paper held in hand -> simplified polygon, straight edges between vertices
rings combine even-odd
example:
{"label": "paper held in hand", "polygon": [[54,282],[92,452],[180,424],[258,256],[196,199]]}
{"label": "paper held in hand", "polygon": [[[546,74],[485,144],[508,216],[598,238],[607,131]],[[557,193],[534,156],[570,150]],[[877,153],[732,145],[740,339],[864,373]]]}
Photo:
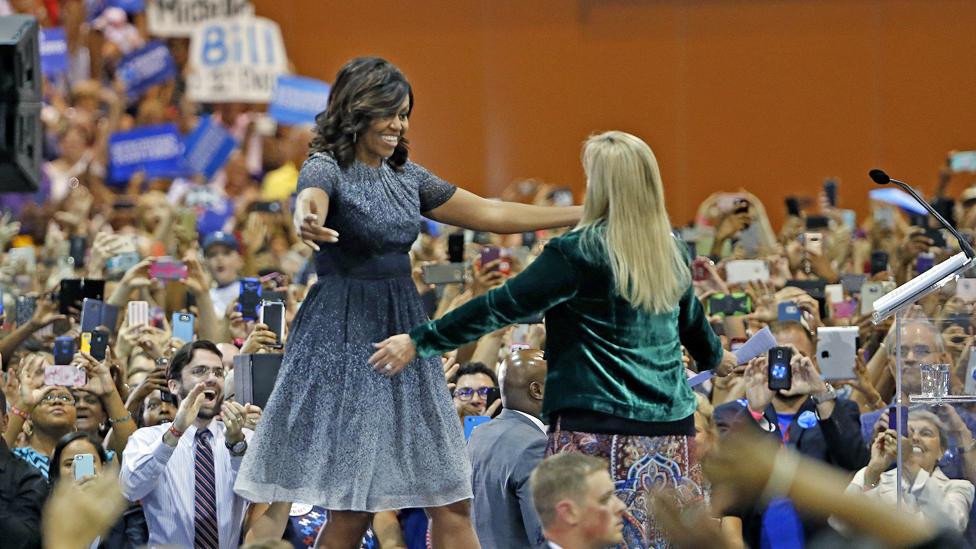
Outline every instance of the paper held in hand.
{"label": "paper held in hand", "polygon": [[[739,349],[734,352],[737,359],[737,364],[741,365],[758,356],[766,352],[777,345],[775,338],[768,327],[764,327],[743,344]],[[688,379],[690,386],[695,387],[707,381],[713,377],[713,372],[709,370],[698,374]]]}

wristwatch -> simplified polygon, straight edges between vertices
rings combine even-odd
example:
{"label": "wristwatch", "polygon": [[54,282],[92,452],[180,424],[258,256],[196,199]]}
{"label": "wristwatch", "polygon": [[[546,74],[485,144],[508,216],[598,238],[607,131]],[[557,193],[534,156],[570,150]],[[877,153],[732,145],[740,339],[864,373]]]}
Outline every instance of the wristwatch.
{"label": "wristwatch", "polygon": [[812,394],[811,397],[817,405],[834,400],[837,398],[837,394],[835,390],[830,383],[825,382],[826,391],[820,393]]}
{"label": "wristwatch", "polygon": [[232,455],[236,457],[243,455],[246,451],[248,446],[246,440],[242,440],[238,442],[233,444],[225,441],[225,445]]}

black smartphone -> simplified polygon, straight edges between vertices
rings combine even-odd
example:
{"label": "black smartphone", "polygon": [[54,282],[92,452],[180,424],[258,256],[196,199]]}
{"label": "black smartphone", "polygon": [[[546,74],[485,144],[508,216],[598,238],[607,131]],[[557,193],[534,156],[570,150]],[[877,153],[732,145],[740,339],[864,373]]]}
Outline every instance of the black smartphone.
{"label": "black smartphone", "polygon": [[825,216],[808,216],[806,219],[806,230],[812,230],[825,229],[829,228],[829,218]]}
{"label": "black smartphone", "polygon": [[101,327],[100,327],[92,331],[90,347],[90,355],[98,361],[104,361],[106,357],[108,342],[109,344],[109,331]]}
{"label": "black smartphone", "polygon": [[500,398],[500,389],[496,387],[488,388],[488,393],[485,400],[486,402],[486,409],[491,406],[494,402]]}
{"label": "black smartphone", "polygon": [[768,363],[767,367],[768,383],[768,388],[773,391],[780,390],[789,390],[792,385],[792,369],[791,365],[792,353],[792,349],[788,347],[774,347],[768,351]]}
{"label": "black smartphone", "polygon": [[828,204],[832,207],[837,207],[837,180],[829,178],[824,181],[823,186],[824,191]]}
{"label": "black smartphone", "polygon": [[278,213],[281,211],[281,205],[279,202],[267,201],[259,201],[254,204],[253,211],[257,212]]}
{"label": "black smartphone", "polygon": [[530,248],[534,247],[537,242],[537,236],[535,232],[528,232],[522,233],[522,245],[526,247]]}
{"label": "black smartphone", "polygon": [[281,302],[264,301],[261,308],[259,321],[266,325],[271,332],[275,333],[276,341],[271,347],[280,349],[283,345],[285,305]]}
{"label": "black smartphone", "polygon": [[240,292],[238,302],[238,311],[241,312],[245,320],[258,320],[258,309],[261,303],[262,297],[262,286],[259,278],[243,278],[240,283]]}
{"label": "black smartphone", "polygon": [[448,254],[449,262],[454,263],[464,263],[464,250],[465,248],[464,235],[461,231],[448,236]]}
{"label": "black smartphone", "polygon": [[925,235],[930,238],[933,242],[933,246],[945,249],[947,247],[947,243],[944,230],[940,229],[933,228],[929,228],[925,230]]}
{"label": "black smartphone", "polygon": [[75,342],[73,338],[69,336],[58,336],[55,340],[53,348],[53,352],[55,365],[70,365],[76,352]]}
{"label": "black smartphone", "polygon": [[187,289],[185,300],[185,307],[187,311],[190,311],[192,307],[196,307],[196,301],[195,294]]}
{"label": "black smartphone", "polygon": [[887,253],[883,251],[874,251],[871,253],[870,264],[870,274],[875,275],[881,272],[888,270],[888,264],[889,258]]}
{"label": "black smartphone", "polygon": [[797,198],[792,196],[786,198],[785,202],[788,215],[794,217],[800,217],[801,214],[799,202]]}
{"label": "black smartphone", "polygon": [[71,236],[69,239],[69,255],[72,259],[75,268],[79,268],[84,266],[85,257],[85,253],[87,246],[87,241],[85,237],[81,236]]}
{"label": "black smartphone", "polygon": [[81,303],[84,296],[82,292],[82,279],[62,279],[60,285],[58,296],[60,314],[71,314],[71,309],[81,310]]}
{"label": "black smartphone", "polygon": [[169,391],[160,391],[160,401],[168,403],[174,406],[178,406],[178,400],[175,394]]}

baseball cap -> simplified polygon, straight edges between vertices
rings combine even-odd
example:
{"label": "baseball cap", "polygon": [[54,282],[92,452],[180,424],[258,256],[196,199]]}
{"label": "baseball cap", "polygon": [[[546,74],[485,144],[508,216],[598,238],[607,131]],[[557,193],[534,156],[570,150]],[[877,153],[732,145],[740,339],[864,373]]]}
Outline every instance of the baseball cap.
{"label": "baseball cap", "polygon": [[224,245],[236,251],[239,251],[239,243],[236,237],[232,233],[221,231],[216,231],[206,235],[203,240],[202,245],[203,251],[205,252],[214,245]]}

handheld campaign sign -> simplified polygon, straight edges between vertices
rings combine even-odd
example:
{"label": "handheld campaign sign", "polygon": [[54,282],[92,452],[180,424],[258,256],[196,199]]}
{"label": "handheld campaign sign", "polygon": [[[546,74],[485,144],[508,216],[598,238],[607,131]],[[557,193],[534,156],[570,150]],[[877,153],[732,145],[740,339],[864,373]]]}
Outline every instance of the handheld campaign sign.
{"label": "handheld campaign sign", "polygon": [[280,75],[269,106],[268,114],[280,124],[293,125],[314,124],[316,116],[327,108],[330,86],[324,82],[311,78],[296,76]]}
{"label": "handheld campaign sign", "polygon": [[244,17],[212,22],[197,26],[191,39],[189,62],[190,70],[187,79],[187,94],[191,100],[199,102],[239,102],[262,103],[270,102],[278,76],[287,73],[287,57],[279,26],[271,20],[259,17]]}
{"label": "handheld campaign sign", "polygon": [[124,184],[137,171],[143,170],[147,177],[177,177],[188,175],[183,158],[183,144],[175,124],[165,124],[138,128],[130,131],[115,133],[109,138],[109,180],[116,184]]}
{"label": "handheld campaign sign", "polygon": [[68,48],[65,31],[61,26],[55,28],[41,29],[39,40],[39,44],[41,61],[41,68],[44,75],[49,79],[53,80],[68,71]]}
{"label": "handheld campaign sign", "polygon": [[155,41],[123,57],[118,69],[119,75],[125,83],[129,98],[137,99],[151,86],[164,83],[176,77],[176,67],[169,50],[163,42]]}
{"label": "handheld campaign sign", "polygon": [[247,15],[253,15],[254,9],[249,0],[156,0],[146,5],[146,10],[150,34],[163,37],[188,37],[192,35],[196,25],[214,20]]}
{"label": "handheld campaign sign", "polygon": [[207,179],[212,178],[216,172],[221,169],[237,145],[235,140],[228,131],[218,124],[214,123],[211,117],[205,117],[200,123],[187,137],[185,143],[185,158],[187,167],[195,173],[203,173]]}
{"label": "handheld campaign sign", "polygon": [[107,0],[107,5],[110,7],[116,7],[121,9],[130,14],[137,14],[145,12],[145,0]]}

